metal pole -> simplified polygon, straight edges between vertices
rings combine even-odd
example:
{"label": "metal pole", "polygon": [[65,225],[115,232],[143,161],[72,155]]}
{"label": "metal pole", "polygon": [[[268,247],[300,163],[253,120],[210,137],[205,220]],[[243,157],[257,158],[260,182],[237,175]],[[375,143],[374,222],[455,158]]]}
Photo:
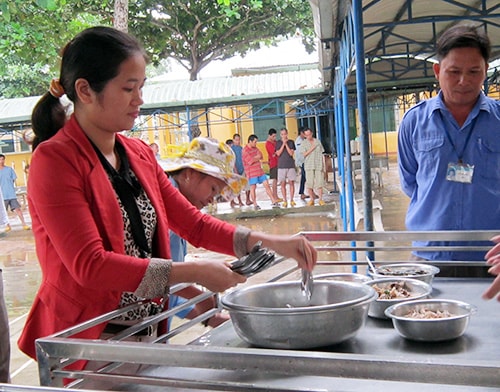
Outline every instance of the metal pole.
{"label": "metal pole", "polygon": [[[361,140],[360,150],[361,154],[362,184],[362,190],[364,205],[364,225],[366,231],[373,231],[373,215],[370,162],[369,149],[368,115],[367,106],[367,95],[364,48],[363,19],[362,0],[353,0],[353,11],[355,52],[356,74],[357,98],[359,117]],[[373,260],[374,254],[367,254]]]}

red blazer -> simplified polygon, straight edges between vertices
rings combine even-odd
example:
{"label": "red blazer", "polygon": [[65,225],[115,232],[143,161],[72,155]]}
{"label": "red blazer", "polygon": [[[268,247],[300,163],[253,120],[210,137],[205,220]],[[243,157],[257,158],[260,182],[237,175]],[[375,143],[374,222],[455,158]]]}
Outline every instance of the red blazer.
{"label": "red blazer", "polygon": [[[123,221],[121,212],[112,186],[91,144],[73,116],[65,126],[51,139],[40,144],[32,156],[28,186],[28,197],[37,254],[43,276],[42,281],[18,343],[21,350],[35,359],[34,339],[47,336],[117,308],[119,304],[121,293],[125,291],[134,292],[142,279],[148,265],[148,260],[125,255]],[[213,251],[234,255],[233,238],[235,227],[198,211],[172,185],[156,160],[149,146],[139,140],[117,135],[117,139],[124,145],[131,166],[156,210],[158,220],[153,245],[153,257],[170,258],[169,227],[196,247],[202,246]],[[99,337],[104,327],[100,325],[77,336],[94,339]]]}

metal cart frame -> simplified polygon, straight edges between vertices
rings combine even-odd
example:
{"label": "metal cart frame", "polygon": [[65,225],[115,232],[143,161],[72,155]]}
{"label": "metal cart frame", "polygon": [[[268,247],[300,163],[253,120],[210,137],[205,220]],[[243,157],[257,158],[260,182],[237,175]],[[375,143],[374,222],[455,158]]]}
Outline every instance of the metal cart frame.
{"label": "metal cart frame", "polygon": [[[112,389],[134,390],[139,385],[146,390],[166,387],[195,390],[274,390],[293,391],[304,390],[304,381],[310,390],[325,390],[324,385],[349,385],[351,390],[362,390],[378,383],[388,392],[397,385],[417,391],[424,384],[440,384],[457,391],[494,390],[500,386],[500,341],[490,342],[492,358],[438,356],[433,360],[400,356],[392,358],[374,353],[364,354],[333,352],[264,349],[247,347],[235,338],[229,322],[186,345],[168,344],[169,339],[186,331],[193,325],[212,316],[219,309],[214,309],[146,343],[125,340],[139,331],[155,325],[178,312],[181,308],[205,299],[214,293],[207,292],[183,305],[145,320],[106,340],[88,340],[73,338],[76,333],[110,320],[134,306],[117,310],[48,337],[37,339],[36,344],[41,386],[62,387],[64,378],[75,379],[67,388]],[[500,233],[496,231],[443,231],[433,232],[299,232],[313,242],[318,251],[369,252],[378,263],[387,263],[391,256],[408,259],[409,252],[416,249],[411,242],[416,240],[471,241],[485,241]],[[77,360],[108,363],[95,370],[72,371],[64,368]],[[298,270],[296,266],[284,268],[279,264],[273,267],[277,272],[269,281],[285,279]],[[365,265],[365,261],[320,261],[317,265]],[[461,247],[447,246],[446,250],[488,250],[483,246]],[[497,303],[490,303],[491,310],[500,316],[500,307]],[[225,341],[220,345],[214,345],[209,341],[218,337]],[[484,265],[484,263],[471,261],[464,264],[472,266]],[[176,285],[171,292],[177,291],[187,285]],[[485,287],[491,281],[483,279],[481,284]],[[161,375],[153,369],[163,369]],[[499,329],[500,317],[495,320]],[[465,279],[462,287],[468,287]],[[496,328],[493,324],[484,328]]]}

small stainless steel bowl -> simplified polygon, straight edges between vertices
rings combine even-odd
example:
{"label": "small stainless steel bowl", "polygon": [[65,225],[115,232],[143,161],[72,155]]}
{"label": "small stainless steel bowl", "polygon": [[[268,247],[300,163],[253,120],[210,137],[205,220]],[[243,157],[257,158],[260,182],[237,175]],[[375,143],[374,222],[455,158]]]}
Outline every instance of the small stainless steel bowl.
{"label": "small stainless steel bowl", "polygon": [[[478,311],[475,306],[461,301],[441,299],[422,299],[400,303],[387,308],[385,312],[386,316],[392,319],[394,327],[401,336],[411,340],[427,342],[433,342],[449,340],[457,338],[463,335],[468,325],[471,315]],[[415,310],[448,311],[451,315],[450,317],[440,318],[413,318],[407,317],[408,313]]]}
{"label": "small stainless steel bowl", "polygon": [[301,349],[326,346],[342,342],[354,336],[366,321],[369,305],[377,296],[375,290],[365,284],[350,282],[315,280],[313,293],[310,301],[302,294],[300,281],[266,283],[235,290],[221,297],[222,306],[229,312],[234,329],[243,340],[250,344],[261,347],[288,349]]}
{"label": "small stainless steel bowl", "polygon": [[439,273],[439,268],[428,264],[406,263],[400,263],[398,264],[387,264],[376,268],[375,272],[370,270],[368,273],[373,279],[390,278],[410,278],[420,280],[425,282],[431,284],[435,275]]}
{"label": "small stainless steel bowl", "polygon": [[316,280],[326,280],[345,281],[361,283],[365,283],[370,281],[373,279],[368,276],[356,273],[324,273],[326,274],[315,275],[314,278]]}
{"label": "small stainless steel bowl", "polygon": [[376,279],[366,283],[372,287],[376,285],[380,288],[384,288],[389,286],[393,283],[401,283],[411,296],[406,298],[384,299],[377,298],[375,301],[370,304],[368,315],[375,318],[387,319],[388,317],[384,313],[387,308],[395,304],[408,301],[427,298],[432,293],[432,287],[426,282],[414,279],[404,278],[389,278]]}

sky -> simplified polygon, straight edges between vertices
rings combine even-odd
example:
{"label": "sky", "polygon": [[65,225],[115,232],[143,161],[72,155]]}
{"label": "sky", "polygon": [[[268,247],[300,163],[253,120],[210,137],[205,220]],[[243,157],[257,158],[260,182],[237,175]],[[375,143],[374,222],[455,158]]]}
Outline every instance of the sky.
{"label": "sky", "polygon": [[[308,54],[301,42],[301,38],[292,38],[280,42],[277,46],[269,47],[264,46],[258,50],[249,52],[245,57],[238,56],[222,61],[213,61],[200,71],[199,79],[215,77],[231,76],[231,70],[238,68],[249,68],[297,64],[316,63],[319,61],[317,51]],[[176,61],[172,61],[172,72],[152,79],[157,80],[176,80],[189,79],[189,73],[180,65]]]}

